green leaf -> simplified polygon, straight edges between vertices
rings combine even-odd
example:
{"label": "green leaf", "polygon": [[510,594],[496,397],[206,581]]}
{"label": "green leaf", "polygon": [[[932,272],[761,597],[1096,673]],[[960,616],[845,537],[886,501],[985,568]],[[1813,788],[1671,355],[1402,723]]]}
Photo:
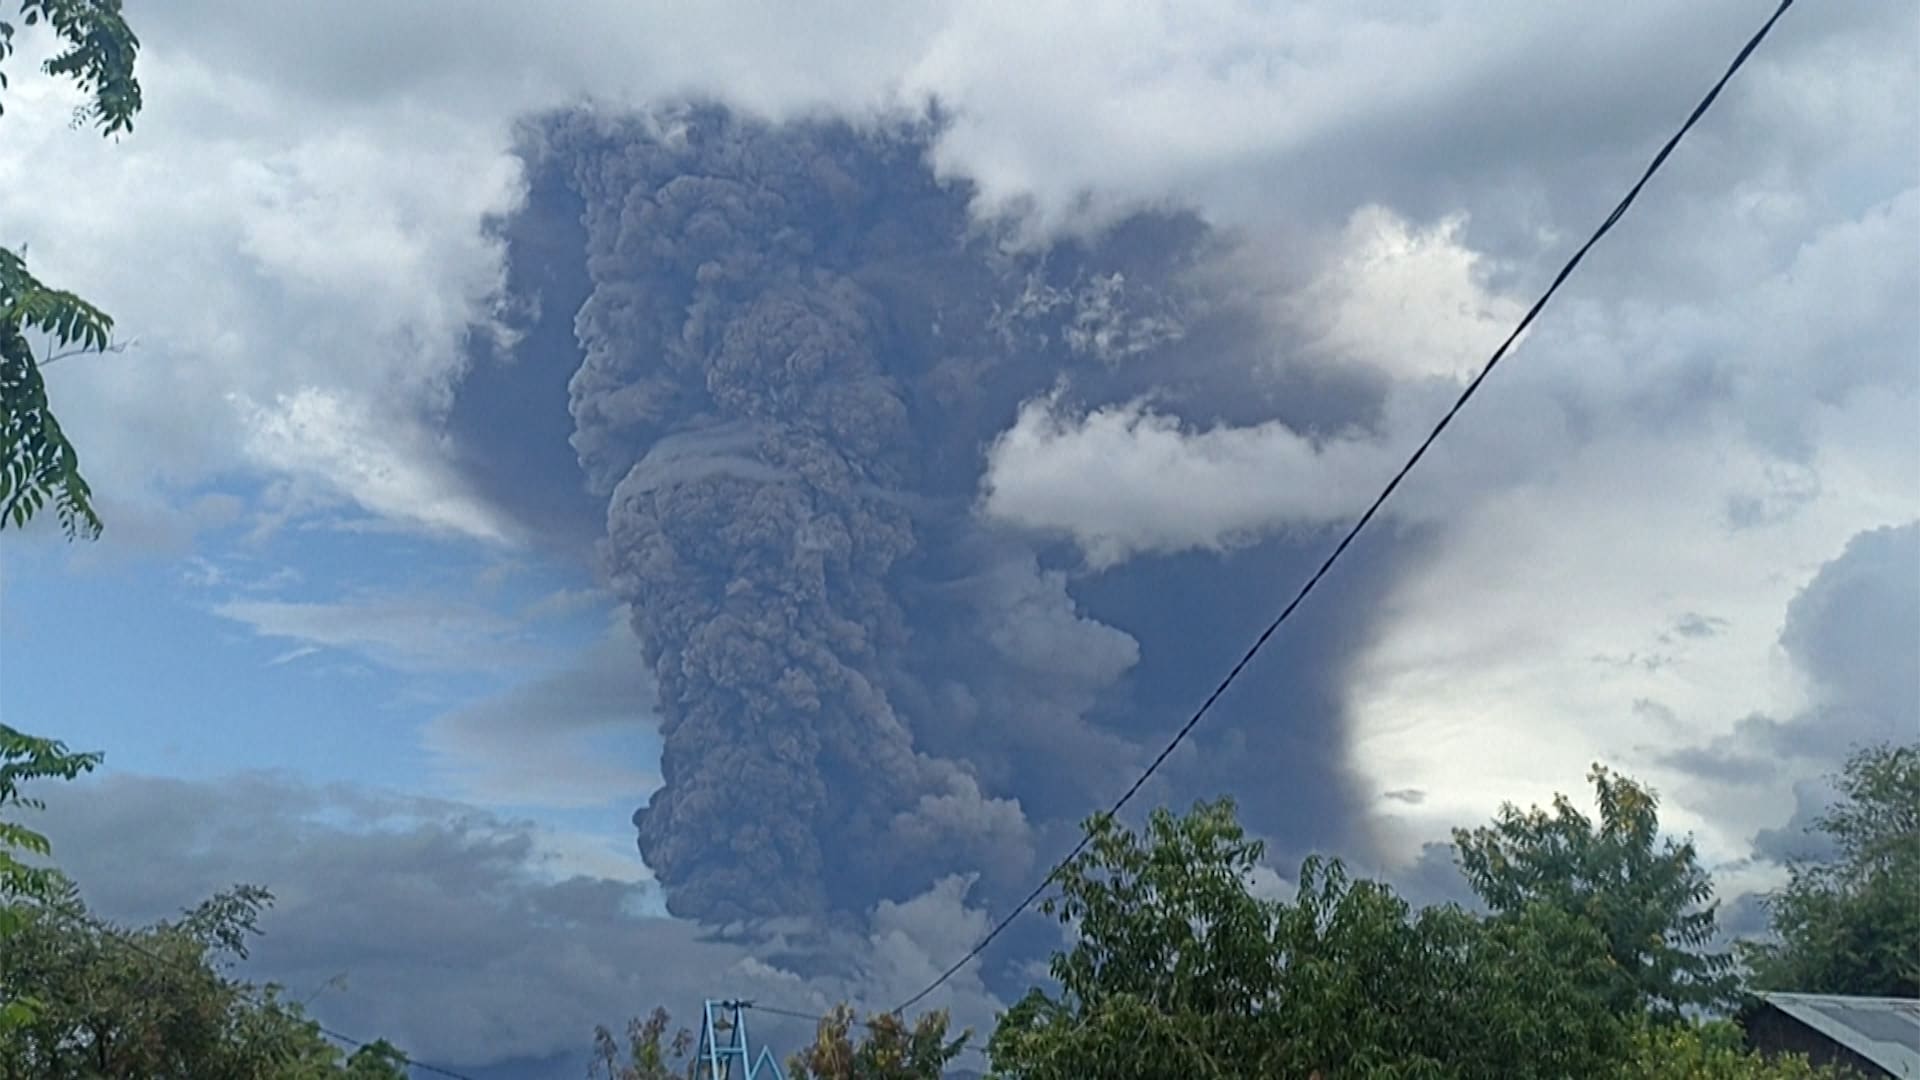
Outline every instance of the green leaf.
{"label": "green leaf", "polygon": [[80,343],[83,348],[105,348],[112,319],[71,294],[49,289],[32,276],[20,256],[0,247],[0,466],[6,480],[0,488],[0,526],[23,527],[52,497],[61,526],[68,538],[98,537],[102,525],[91,504],[91,491],[80,471],[78,455],[52,413],[38,362],[23,333],[28,330],[46,331],[60,344]]}
{"label": "green leaf", "polygon": [[[40,378],[39,363],[25,339],[29,332],[46,333],[57,349],[77,345],[86,352],[109,348],[112,319],[72,293],[47,288],[28,272],[22,257],[0,247],[0,465],[4,465],[5,483],[0,489],[0,527],[22,527],[52,499],[61,527],[69,539],[98,537],[103,527],[91,504],[91,493],[80,474],[76,452],[59,431]],[[123,17],[120,0],[20,0],[26,26],[46,25],[63,47],[43,64],[47,73],[73,79],[87,98],[77,118],[93,121],[105,136],[128,132],[143,101],[133,69],[140,44]],[[12,55],[14,26],[0,20],[0,62]],[[0,71],[0,90],[9,86],[5,73]]]}

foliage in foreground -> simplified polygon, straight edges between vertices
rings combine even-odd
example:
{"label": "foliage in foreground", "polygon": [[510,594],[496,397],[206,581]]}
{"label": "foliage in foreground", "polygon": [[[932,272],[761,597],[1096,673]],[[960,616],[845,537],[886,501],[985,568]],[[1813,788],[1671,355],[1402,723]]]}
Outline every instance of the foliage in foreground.
{"label": "foliage in foreground", "polygon": [[[850,1007],[839,1006],[820,1019],[813,1043],[788,1059],[787,1080],[920,1080],[939,1077],[963,1051],[969,1034],[948,1038],[949,1019],[943,1010],[925,1013],[912,1024],[885,1012],[861,1021]],[[695,1033],[683,1027],[669,1037],[670,1014],[658,1007],[647,1018],[631,1020],[622,1039],[603,1026],[594,1030],[594,1046],[587,1072],[588,1080],[665,1080],[700,1075]]]}
{"label": "foliage in foreground", "polygon": [[[101,759],[99,754],[73,752],[58,741],[32,736],[0,723],[0,815],[44,808],[40,801],[23,793],[22,788],[28,781],[50,779],[71,780],[95,768]],[[45,836],[6,816],[0,816],[0,936],[18,917],[13,905],[23,900],[45,900],[55,895],[60,879],[55,870],[26,864],[19,855],[48,857],[52,850]]]}
{"label": "foliage in foreground", "polygon": [[1307,861],[1293,902],[1259,898],[1250,889],[1262,846],[1243,835],[1228,801],[1200,804],[1186,818],[1157,810],[1142,837],[1097,818],[1090,848],[1058,876],[1061,899],[1047,908],[1074,929],[1078,940],[1051,963],[1059,992],[1033,990],[1004,1016],[988,1046],[995,1074],[1047,1080],[1079,1076],[1310,1076],[1590,1076],[1625,1053],[1626,1033],[1604,1006],[1605,945],[1598,934],[1549,905],[1531,905],[1508,919],[1483,921],[1453,906],[1415,912],[1385,884],[1350,879],[1339,862]]}
{"label": "foliage in foreground", "polygon": [[1839,800],[1814,822],[1813,830],[1829,839],[1837,854],[1829,862],[1799,861],[1791,865],[1789,884],[1766,899],[1776,939],[1743,946],[1754,989],[1920,998],[1920,745],[1870,747],[1854,753],[1837,779]]}
{"label": "foliage in foreground", "polygon": [[911,1025],[892,1013],[880,1013],[860,1022],[851,1008],[840,1006],[819,1022],[814,1043],[793,1057],[788,1064],[789,1080],[918,1080],[925,1077],[938,1077],[963,1052],[970,1033],[948,1039],[949,1017],[944,1011],[929,1011]]}
{"label": "foliage in foreground", "polygon": [[242,885],[214,897],[175,920],[133,930],[106,925],[90,915],[72,882],[44,861],[52,852],[46,837],[13,817],[18,811],[41,809],[41,803],[21,791],[29,780],[72,779],[98,765],[100,755],[71,753],[63,744],[0,727],[0,1080],[319,1080],[346,1076],[355,1080],[403,1080],[403,1056],[382,1041],[357,1050],[345,1060],[297,1006],[282,1000],[276,987],[255,988],[221,973],[229,961],[242,958],[270,896],[265,890]]}
{"label": "foliage in foreground", "polygon": [[[1087,850],[1056,877],[1059,896],[1045,906],[1067,929],[1070,944],[1052,956],[1053,988],[1033,990],[1001,1016],[988,1044],[989,1075],[1024,1080],[1238,1076],[1435,1078],[1588,1077],[1612,1080],[1799,1080],[1833,1075],[1792,1056],[1768,1061],[1744,1048],[1736,1025],[1689,1018],[1732,999],[1737,979],[1726,956],[1707,947],[1715,931],[1711,888],[1690,844],[1661,839],[1654,793],[1597,767],[1591,775],[1601,815],[1592,821],[1560,797],[1550,810],[1505,808],[1489,827],[1456,833],[1456,855],[1489,914],[1449,905],[1416,910],[1384,883],[1352,879],[1338,861],[1307,860],[1290,901],[1261,895],[1253,886],[1264,851],[1239,827],[1231,801],[1198,804],[1184,817],[1157,810],[1140,835],[1095,817]],[[946,1038],[947,1016],[930,1013],[912,1027],[885,1015],[860,1024],[844,1007],[823,1020],[815,1043],[790,1063],[792,1080],[934,1080],[955,1060],[964,1043]],[[1884,792],[1906,793],[1885,763],[1913,760],[1887,750],[1865,757],[1832,826],[1855,839],[1842,847],[1875,866],[1898,867],[1916,832],[1909,801],[1894,810]],[[614,1080],[663,1080],[674,1073],[663,1051],[664,1012],[635,1031],[629,1069],[617,1071],[613,1038],[602,1031],[599,1075]],[[683,1031],[674,1062],[684,1062],[693,1037]]]}
{"label": "foliage in foreground", "polygon": [[670,1016],[665,1009],[656,1007],[645,1020],[636,1018],[630,1022],[625,1033],[625,1045],[605,1026],[597,1026],[594,1031],[594,1047],[587,1071],[588,1080],[669,1080],[692,1073],[691,1055],[694,1038],[692,1033],[683,1027],[668,1038]]}
{"label": "foliage in foreground", "polygon": [[1687,1008],[1721,1008],[1734,1002],[1737,985],[1731,955],[1706,950],[1716,931],[1712,884],[1691,843],[1660,837],[1656,796],[1648,789],[1596,765],[1590,774],[1600,814],[1597,824],[1579,811],[1565,795],[1556,796],[1551,811],[1537,807],[1525,812],[1505,805],[1491,826],[1454,832],[1459,863],[1475,893],[1499,918],[1510,918],[1536,904],[1551,907],[1601,933],[1609,962],[1601,990],[1613,1011],[1624,1014],[1649,1011],[1663,1018],[1674,1018]]}
{"label": "foliage in foreground", "polygon": [[1723,1021],[1700,1024],[1672,1024],[1643,1027],[1633,1035],[1627,1058],[1612,1076],[1622,1080],[1815,1080],[1819,1078],[1841,1080],[1845,1074],[1814,1068],[1802,1057],[1788,1054],[1769,1061],[1744,1047],[1740,1028]]}
{"label": "foliage in foreground", "polygon": [[[0,529],[22,526],[51,500],[68,538],[99,536],[102,525],[92,506],[90,490],[80,472],[77,453],[53,413],[41,370],[49,357],[36,355],[30,337],[40,335],[48,349],[107,350],[112,321],[105,313],[71,292],[46,286],[28,271],[23,254],[0,246]],[[74,118],[76,124],[91,123],[107,137],[129,132],[143,99],[133,69],[140,44],[122,15],[120,0],[18,0],[18,21],[28,27],[45,26],[62,48],[43,65],[46,74],[72,80],[87,97]],[[15,20],[0,16],[0,64],[12,55],[16,31]],[[7,87],[5,71],[0,69],[0,91]]]}
{"label": "foliage in foreground", "polygon": [[10,999],[32,999],[32,1012],[0,1039],[0,1078],[7,1080],[149,1080],[314,1080],[349,1077],[359,1080],[404,1080],[403,1057],[385,1043],[375,1043],[344,1057],[276,986],[259,988],[222,973],[231,961],[243,958],[261,912],[271,899],[265,890],[244,885],[217,895],[174,920],[140,928],[116,928],[91,916],[70,883],[63,882],[51,900],[21,906],[19,924],[0,959],[0,987]]}
{"label": "foliage in foreground", "polygon": [[[60,742],[31,736],[0,723],[0,953],[4,953],[11,938],[22,929],[27,903],[50,901],[60,894],[65,882],[51,867],[28,864],[21,857],[46,859],[52,853],[47,837],[10,817],[20,810],[40,810],[40,801],[22,793],[21,786],[30,780],[49,779],[70,780],[97,767],[100,755],[72,753]],[[0,1036],[31,1019],[38,1004],[31,995],[11,992],[0,982]]]}
{"label": "foliage in foreground", "polygon": [[[1158,810],[1141,836],[1096,817],[1088,850],[1058,875],[1059,898],[1046,906],[1069,930],[1071,944],[1052,958],[1053,990],[1035,989],[1003,1015],[989,1042],[990,1076],[1035,1080],[1088,1076],[1589,1077],[1621,1080],[1793,1080],[1834,1075],[1791,1055],[1769,1060],[1745,1049],[1736,1025],[1688,1018],[1737,999],[1738,981],[1729,957],[1708,947],[1714,935],[1713,890],[1690,844],[1661,839],[1653,792],[1596,767],[1597,822],[1558,797],[1550,810],[1505,808],[1489,827],[1456,832],[1456,856],[1489,913],[1481,917],[1451,905],[1416,911],[1383,883],[1350,879],[1339,862],[1307,860],[1292,901],[1262,897],[1252,888],[1262,845],[1243,834],[1229,801],[1201,804],[1185,817]],[[1912,749],[1867,751],[1849,764],[1844,800],[1822,825],[1841,840],[1837,866],[1797,870],[1794,890],[1887,887],[1886,876],[1909,868],[1920,833]],[[1885,908],[1868,906],[1856,924],[1912,947],[1917,937]],[[931,1066],[874,1075],[931,1078],[941,1074]],[[1842,992],[1873,992],[1862,980],[1857,969]],[[1803,945],[1819,955],[1833,937]],[[1826,961],[1860,956],[1839,948]],[[1776,913],[1806,910],[1777,902]]]}

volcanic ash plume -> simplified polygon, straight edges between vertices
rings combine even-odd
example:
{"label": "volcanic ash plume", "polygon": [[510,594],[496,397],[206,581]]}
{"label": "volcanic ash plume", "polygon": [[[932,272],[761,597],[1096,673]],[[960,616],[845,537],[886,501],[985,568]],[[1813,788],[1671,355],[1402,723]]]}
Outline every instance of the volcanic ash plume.
{"label": "volcanic ash plume", "polygon": [[[677,914],[711,920],[855,910],[924,889],[943,872],[976,868],[1003,885],[1033,870],[1036,823],[1014,792],[1040,774],[1074,817],[1085,811],[1084,784],[1105,783],[1138,756],[1128,743],[1093,732],[1079,714],[1135,662],[1132,638],[1078,614],[1061,578],[1040,568],[1030,547],[986,532],[969,512],[988,440],[1073,365],[1103,370],[1180,332],[1171,302],[1128,308],[1138,289],[1077,246],[1042,257],[1005,255],[968,215],[969,189],[937,181],[923,160],[930,132],[921,126],[864,132],[838,123],[768,127],[702,107],[616,122],[578,113],[548,119],[535,159],[565,162],[583,202],[592,290],[574,325],[586,358],[570,384],[575,446],[593,488],[609,498],[603,557],[611,586],[627,601],[661,692],[664,785],[635,817],[641,850]],[[1005,703],[1018,715],[985,715]]]}

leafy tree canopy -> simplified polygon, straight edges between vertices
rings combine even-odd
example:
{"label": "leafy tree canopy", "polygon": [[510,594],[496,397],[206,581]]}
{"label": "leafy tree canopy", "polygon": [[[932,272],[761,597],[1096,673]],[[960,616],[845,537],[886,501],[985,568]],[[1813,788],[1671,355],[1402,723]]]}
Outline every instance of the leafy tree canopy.
{"label": "leafy tree canopy", "polygon": [[1833,1080],[1850,1080],[1852,1075],[1811,1066],[1805,1058],[1791,1054],[1768,1060],[1745,1048],[1739,1027],[1723,1021],[1698,1024],[1666,1024],[1644,1026],[1634,1034],[1626,1059],[1612,1075],[1621,1080]]}
{"label": "leafy tree canopy", "polygon": [[[64,879],[53,868],[24,861],[22,857],[46,859],[52,852],[46,836],[7,816],[0,816],[0,947],[4,947],[23,924],[27,902],[52,900],[64,887]],[[0,723],[0,815],[41,808],[41,802],[22,793],[21,785],[35,779],[71,779],[94,768],[100,759],[98,754],[75,754],[56,741],[31,736]],[[31,1019],[37,1004],[31,997],[12,992],[0,983],[0,1036]]]}
{"label": "leafy tree canopy", "polygon": [[1706,894],[1694,884],[1698,869],[1687,845],[1658,843],[1653,798],[1638,786],[1596,770],[1603,819],[1595,828],[1560,799],[1553,814],[1504,811],[1489,829],[1461,834],[1459,857],[1477,876],[1495,914],[1482,918],[1451,904],[1415,911],[1384,884],[1350,878],[1338,861],[1306,860],[1292,902],[1261,897],[1252,886],[1262,847],[1239,828],[1230,802],[1200,803],[1184,818],[1157,810],[1141,836],[1096,817],[1088,850],[1058,875],[1059,899],[1047,907],[1067,925],[1071,944],[1052,958],[1055,987],[1034,989],[1002,1016],[989,1044],[992,1076],[1032,1080],[1077,1077],[1593,1077],[1611,1080],[1781,1080],[1818,1075],[1799,1059],[1766,1062],[1740,1048],[1736,1028],[1681,1019],[1671,1003],[1698,988],[1681,978],[1665,984],[1653,976],[1691,970],[1719,985],[1710,966],[1683,966]]}
{"label": "leafy tree canopy", "polygon": [[1790,867],[1790,883],[1766,899],[1775,940],[1745,944],[1742,952],[1754,989],[1881,996],[1920,997],[1920,745],[1881,745],[1856,751],[1837,778],[1839,800],[1813,823],[1813,830],[1829,838],[1836,853],[1830,860],[1796,862]]}
{"label": "leafy tree canopy", "polygon": [[[39,800],[22,793],[22,784],[39,779],[72,779],[95,768],[101,759],[99,754],[71,752],[58,741],[31,736],[0,723],[0,816],[24,809],[37,810],[44,806]],[[56,872],[49,867],[28,865],[19,855],[46,857],[52,852],[45,836],[5,816],[0,817],[0,936],[18,917],[17,902],[25,900],[45,900],[53,896],[61,879]]]}
{"label": "leafy tree canopy", "polygon": [[1491,826],[1454,832],[1458,861],[1476,894],[1494,912],[1509,919],[1539,904],[1554,908],[1602,933],[1610,963],[1607,991],[1610,1007],[1621,1013],[1646,1009],[1666,1018],[1678,1017],[1683,1009],[1727,1005],[1738,990],[1731,955],[1708,949],[1717,931],[1711,879],[1699,862],[1692,842],[1660,837],[1655,793],[1596,764],[1590,774],[1601,816],[1596,824],[1562,795],[1555,797],[1551,810],[1536,807],[1526,812],[1505,805]]}
{"label": "leafy tree canopy", "polygon": [[1186,817],[1154,812],[1143,838],[1098,817],[1087,852],[1059,874],[1060,899],[1047,908],[1071,927],[1074,943],[1051,962],[1058,992],[1035,989],[1004,1015],[989,1044],[994,1075],[1025,1078],[1207,1076],[1578,1076],[1623,1051],[1624,1029],[1586,984],[1605,961],[1600,936],[1550,906],[1533,906],[1494,926],[1450,905],[1416,913],[1386,885],[1350,879],[1338,861],[1308,860],[1293,903],[1259,897],[1251,887],[1262,846],[1239,829],[1230,801],[1200,804]]}
{"label": "leafy tree canopy", "polygon": [[948,1039],[949,1017],[943,1010],[923,1014],[911,1025],[891,1013],[880,1013],[860,1022],[852,1009],[841,1005],[820,1021],[814,1043],[788,1061],[789,1080],[940,1080],[949,1064],[963,1052],[969,1033]]}
{"label": "leafy tree canopy", "polygon": [[349,1076],[361,1080],[404,1080],[403,1059],[389,1044],[374,1043],[345,1058],[276,986],[258,988],[224,974],[227,964],[244,957],[259,915],[271,898],[265,890],[244,885],[215,896],[175,920],[140,928],[111,927],[90,915],[71,882],[60,881],[53,897],[17,908],[22,917],[0,954],[0,997],[33,1004],[0,1041],[0,1080],[319,1080]]}
{"label": "leafy tree canopy", "polygon": [[666,1009],[656,1007],[646,1019],[635,1018],[627,1025],[624,1044],[605,1026],[595,1026],[593,1051],[587,1072],[588,1080],[668,1080],[692,1074],[693,1063],[691,1057],[694,1035],[682,1027],[669,1038],[667,1034],[671,1020]]}
{"label": "leafy tree canopy", "polygon": [[[133,69],[140,44],[123,17],[121,0],[19,0],[17,20],[29,28],[43,23],[57,37],[62,49],[44,63],[46,74],[72,79],[88,98],[75,116],[76,123],[93,123],[107,136],[131,132],[133,118],[142,106],[141,90]],[[15,20],[0,17],[0,66],[11,57],[15,47]],[[0,68],[0,91],[9,86],[4,70]]]}

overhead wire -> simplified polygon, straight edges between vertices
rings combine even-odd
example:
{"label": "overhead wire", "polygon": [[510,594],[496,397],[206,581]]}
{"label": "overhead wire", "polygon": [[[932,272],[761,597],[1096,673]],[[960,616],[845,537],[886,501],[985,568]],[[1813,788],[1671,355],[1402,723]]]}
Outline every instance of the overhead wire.
{"label": "overhead wire", "polygon": [[742,1008],[774,1015],[816,1022],[830,1018],[831,1014],[822,1014],[815,1012],[807,1012],[766,1005],[753,1001],[742,1001],[738,1003]]}
{"label": "overhead wire", "polygon": [[[402,1051],[398,1051],[402,1058],[401,1065],[403,1069],[411,1070],[416,1069],[455,1080],[477,1080],[470,1075],[417,1060]],[[350,1036],[324,1026],[315,1021],[314,1026],[322,1035],[356,1049],[366,1048],[374,1044]],[[393,1046],[388,1041],[387,1046]]]}
{"label": "overhead wire", "polygon": [[[742,1000],[735,1003],[744,1009],[762,1012],[778,1016],[818,1023],[833,1019],[833,1013],[825,1014],[765,1005],[753,1000]],[[959,1053],[978,1055],[986,1058],[989,1054],[983,1045],[970,1041],[961,1046]],[[870,1028],[876,1024],[872,1018],[864,1019],[848,1016],[851,1023]]]}
{"label": "overhead wire", "polygon": [[[1267,626],[1155,758],[1098,820],[1110,820],[1124,808],[1193,730],[1330,571],[1449,426],[1589,252],[1618,223],[1685,136],[1693,128],[1795,0],[1781,0],[1775,10],[1755,32],[1677,130],[1658,151],[1637,180],[1599,226],[1564,264],[1551,282],[1413,452],[1274,619]],[[1066,856],[1057,862],[1043,879],[972,948],[926,986],[889,1011],[898,1014],[920,1002],[988,948],[1022,914],[1044,894],[1058,875],[1084,852],[1095,833],[1089,828]]]}

